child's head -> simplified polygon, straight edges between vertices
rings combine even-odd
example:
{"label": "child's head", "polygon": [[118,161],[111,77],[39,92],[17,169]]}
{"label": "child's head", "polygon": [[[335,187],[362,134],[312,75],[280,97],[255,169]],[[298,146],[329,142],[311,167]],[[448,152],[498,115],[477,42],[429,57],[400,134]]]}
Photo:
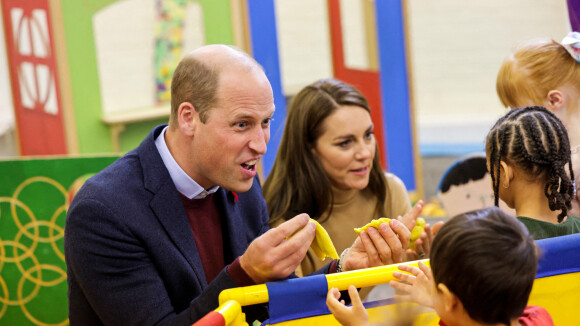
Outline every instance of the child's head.
{"label": "child's head", "polygon": [[[566,215],[571,206],[571,200],[574,194],[573,175],[569,142],[566,129],[558,118],[544,107],[535,106],[515,109],[510,111],[496,122],[488,134],[486,140],[486,152],[495,198],[495,205],[498,205],[500,194],[500,185],[503,174],[502,163],[517,167],[528,179],[542,183],[551,210],[562,210],[557,219],[561,222]],[[564,168],[568,164],[569,177]]]}
{"label": "child's head", "polygon": [[568,95],[574,98],[569,99],[577,101],[580,96],[580,64],[571,56],[563,45],[552,40],[531,40],[517,50],[505,60],[501,67],[496,80],[496,89],[501,102],[506,107],[514,108],[529,105],[542,105],[552,109],[558,109],[551,107],[551,91],[566,87]]}
{"label": "child's head", "polygon": [[[525,227],[516,219],[495,206],[455,216],[445,223],[438,232],[432,243],[430,262],[434,280],[439,296],[444,296],[445,288],[456,296],[471,319],[481,323],[509,323],[512,319],[520,316],[526,306],[536,273],[537,265],[537,257],[535,244]],[[453,318],[442,306],[446,303],[439,303],[434,306],[442,320],[447,321]]]}

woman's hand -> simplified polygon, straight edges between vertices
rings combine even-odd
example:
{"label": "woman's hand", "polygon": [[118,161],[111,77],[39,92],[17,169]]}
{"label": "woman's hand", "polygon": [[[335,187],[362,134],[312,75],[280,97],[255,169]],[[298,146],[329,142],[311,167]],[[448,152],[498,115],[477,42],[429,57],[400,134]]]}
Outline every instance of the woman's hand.
{"label": "woman's hand", "polygon": [[362,231],[353,244],[343,256],[341,262],[342,270],[346,271],[372,267],[386,265],[403,262],[406,250],[408,248],[411,232],[404,224],[397,220],[393,220],[389,223],[384,223],[380,224],[378,230],[372,226],[366,231]]}
{"label": "woman's hand", "polygon": [[410,261],[422,259],[429,258],[431,245],[434,237],[440,228],[444,223],[443,221],[435,223],[432,227],[427,223],[424,228],[424,232],[421,233],[420,238],[415,241],[415,250],[409,249],[406,251],[407,256],[407,261]]}

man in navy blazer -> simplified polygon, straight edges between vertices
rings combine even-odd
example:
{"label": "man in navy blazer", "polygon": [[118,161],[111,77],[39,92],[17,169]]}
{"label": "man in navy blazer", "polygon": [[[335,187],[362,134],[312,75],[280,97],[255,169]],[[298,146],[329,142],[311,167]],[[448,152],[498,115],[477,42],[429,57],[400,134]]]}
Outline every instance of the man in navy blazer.
{"label": "man in navy blazer", "polygon": [[[247,54],[225,45],[208,45],[191,52],[180,62],[173,76],[170,124],[156,127],[139,146],[87,181],[72,201],[65,224],[65,246],[69,291],[69,316],[71,325],[190,325],[218,306],[218,294],[225,289],[283,279],[291,275],[303,258],[315,235],[315,227],[306,214],[301,214],[274,229],[269,229],[267,211],[256,172],[257,163],[266,150],[274,108],[273,93],[262,68]],[[325,273],[369,267],[399,261],[405,250],[411,233],[400,223],[358,239],[340,261],[334,261],[319,272]]]}

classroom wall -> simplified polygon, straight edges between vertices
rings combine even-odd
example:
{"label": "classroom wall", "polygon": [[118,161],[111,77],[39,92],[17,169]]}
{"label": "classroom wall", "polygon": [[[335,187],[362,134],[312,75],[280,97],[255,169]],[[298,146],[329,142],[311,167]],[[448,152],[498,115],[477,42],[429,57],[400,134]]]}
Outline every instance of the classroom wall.
{"label": "classroom wall", "polygon": [[[458,155],[482,149],[483,138],[492,123],[504,112],[495,93],[495,75],[502,61],[519,41],[535,37],[551,37],[559,41],[570,28],[565,1],[534,0],[442,1],[408,0],[406,4],[412,93],[421,154],[425,156]],[[154,88],[151,69],[152,37],[153,0],[122,0],[96,14],[93,21],[98,62],[100,66],[99,81],[104,112],[151,106],[155,104],[154,97],[142,95]],[[289,96],[305,85],[316,79],[332,76],[332,72],[326,0],[275,0],[282,88],[284,93]],[[371,0],[343,0],[340,5],[343,12],[343,26],[345,58],[347,65],[354,68],[369,68],[368,55],[365,50],[362,16],[362,2]],[[2,41],[0,60],[0,100],[0,142],[15,142],[13,135],[14,121],[11,106],[4,46]],[[189,1],[187,9],[184,50],[188,51],[204,43],[204,24],[199,3]],[[122,150],[126,151],[136,145],[151,123],[144,123],[124,132],[122,136]],[[10,156],[16,153],[7,146],[3,146],[0,156]],[[132,20],[121,20],[118,16],[128,9],[132,14]]]}
{"label": "classroom wall", "polygon": [[[466,1],[448,0],[435,1],[423,0],[407,0],[406,4],[412,91],[421,154],[429,156],[454,156],[482,150],[484,137],[491,126],[504,111],[495,93],[495,78],[502,61],[519,42],[532,38],[547,37],[560,41],[569,30],[570,25],[565,1],[532,0],[511,0]],[[276,0],[279,34],[282,83],[285,92],[292,94],[314,79],[331,76],[328,29],[326,23],[325,0]],[[363,36],[362,25],[355,17],[361,15],[361,1],[351,0],[341,2],[342,12],[347,12],[344,33],[347,64],[352,67],[368,67],[362,41]]]}
{"label": "classroom wall", "polygon": [[505,112],[495,93],[496,75],[502,62],[516,45],[523,40],[540,37],[550,37],[559,42],[570,29],[566,1],[534,0],[506,0],[467,1],[443,0],[434,1],[411,0],[409,4],[409,28],[415,107],[417,111],[419,139],[423,155],[458,154],[483,149],[483,138],[498,116]]}

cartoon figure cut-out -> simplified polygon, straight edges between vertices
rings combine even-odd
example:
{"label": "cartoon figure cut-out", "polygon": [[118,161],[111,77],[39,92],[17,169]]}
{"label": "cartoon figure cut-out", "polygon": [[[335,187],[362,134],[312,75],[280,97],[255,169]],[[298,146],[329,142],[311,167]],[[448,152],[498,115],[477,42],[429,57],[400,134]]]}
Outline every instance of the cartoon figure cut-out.
{"label": "cartoon figure cut-out", "polygon": [[[491,185],[491,177],[487,169],[485,153],[469,155],[458,160],[451,166],[447,170],[443,175],[439,185],[437,195],[447,213],[448,218],[459,214],[468,212],[477,209],[494,206],[494,194]],[[510,214],[514,215],[515,211],[507,206],[501,199],[499,205],[501,209]]]}

